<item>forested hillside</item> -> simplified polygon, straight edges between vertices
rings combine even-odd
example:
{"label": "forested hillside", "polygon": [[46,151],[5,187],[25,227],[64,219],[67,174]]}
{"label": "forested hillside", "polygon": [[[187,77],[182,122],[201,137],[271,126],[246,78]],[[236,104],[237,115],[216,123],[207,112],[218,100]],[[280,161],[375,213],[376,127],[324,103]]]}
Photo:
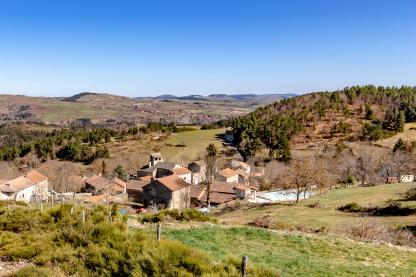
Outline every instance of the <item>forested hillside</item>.
{"label": "forested hillside", "polygon": [[404,122],[412,122],[416,120],[416,87],[377,87],[369,84],[368,86],[355,86],[332,92],[316,92],[287,99],[259,108],[250,114],[227,121],[219,122],[219,125],[231,127],[235,142],[239,147],[240,151],[244,157],[252,156],[263,147],[268,148],[270,158],[275,158],[281,160],[290,160],[290,145],[296,145],[313,142],[331,141],[336,142],[340,141],[375,140],[390,136],[403,130]]}

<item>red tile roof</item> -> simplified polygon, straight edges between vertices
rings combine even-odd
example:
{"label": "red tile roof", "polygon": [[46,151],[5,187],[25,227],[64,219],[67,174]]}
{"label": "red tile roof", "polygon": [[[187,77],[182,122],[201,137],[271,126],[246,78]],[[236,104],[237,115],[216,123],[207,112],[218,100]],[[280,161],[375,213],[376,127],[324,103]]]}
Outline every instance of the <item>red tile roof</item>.
{"label": "red tile roof", "polygon": [[192,172],[190,170],[185,167],[180,167],[178,168],[177,168],[173,170],[174,174],[179,175],[191,174]]}
{"label": "red tile roof", "polygon": [[142,188],[148,184],[150,183],[148,181],[136,180],[131,180],[125,184],[127,184],[127,189],[129,190],[133,190],[142,191]]}
{"label": "red tile roof", "polygon": [[0,184],[0,191],[4,192],[8,192],[11,193],[20,191],[27,188],[35,185],[35,183],[25,176],[21,176],[14,179],[7,181],[3,182],[5,183]]}
{"label": "red tile roof", "polygon": [[227,178],[232,177],[237,175],[239,174],[235,171],[229,168],[227,168],[220,170],[218,173],[218,174]]}
{"label": "red tile roof", "polygon": [[201,199],[201,197],[204,192],[206,187],[203,185],[192,185],[191,188],[190,192],[190,196],[191,198],[195,198],[199,200]]}
{"label": "red tile roof", "polygon": [[190,184],[181,179],[175,175],[171,175],[169,176],[157,179],[156,178],[156,182],[158,182],[163,185],[167,188],[172,191],[175,191],[180,190],[186,187],[190,186]]}
{"label": "red tile roof", "polygon": [[26,174],[26,175],[32,182],[37,183],[39,183],[48,180],[48,178],[43,175],[35,170],[31,170],[31,171]]}

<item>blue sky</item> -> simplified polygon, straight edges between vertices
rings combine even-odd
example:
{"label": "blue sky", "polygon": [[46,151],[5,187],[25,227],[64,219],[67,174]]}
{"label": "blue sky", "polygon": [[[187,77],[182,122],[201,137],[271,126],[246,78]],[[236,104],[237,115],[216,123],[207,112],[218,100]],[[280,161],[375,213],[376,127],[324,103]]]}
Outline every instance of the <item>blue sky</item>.
{"label": "blue sky", "polygon": [[64,96],[86,91],[113,93],[130,96],[149,96],[169,93],[179,95],[221,93],[273,93],[304,92],[335,89],[358,84],[393,85],[416,85],[416,0],[292,0],[280,1],[250,0],[204,0],[91,1],[64,0],[43,1],[0,0],[0,92],[50,96]]}

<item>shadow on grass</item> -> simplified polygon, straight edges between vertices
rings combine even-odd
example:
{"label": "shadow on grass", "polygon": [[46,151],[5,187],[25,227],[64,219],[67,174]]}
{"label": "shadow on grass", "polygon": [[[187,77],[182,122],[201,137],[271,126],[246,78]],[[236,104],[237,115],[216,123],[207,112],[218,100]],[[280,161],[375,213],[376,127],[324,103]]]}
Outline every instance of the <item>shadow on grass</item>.
{"label": "shadow on grass", "polygon": [[416,214],[416,208],[405,207],[399,202],[393,202],[383,207],[364,207],[354,202],[337,208],[339,210],[344,212],[355,213],[359,213],[371,216],[407,216],[411,215]]}

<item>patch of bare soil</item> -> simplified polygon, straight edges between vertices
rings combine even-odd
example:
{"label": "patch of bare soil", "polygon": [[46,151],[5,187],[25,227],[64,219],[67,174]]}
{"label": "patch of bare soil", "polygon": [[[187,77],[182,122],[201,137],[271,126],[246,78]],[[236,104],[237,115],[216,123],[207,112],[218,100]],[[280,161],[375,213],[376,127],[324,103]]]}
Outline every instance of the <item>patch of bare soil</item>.
{"label": "patch of bare soil", "polygon": [[13,273],[20,269],[30,265],[32,265],[32,263],[30,261],[26,260],[14,261],[10,261],[4,257],[0,257],[0,276],[8,276]]}

